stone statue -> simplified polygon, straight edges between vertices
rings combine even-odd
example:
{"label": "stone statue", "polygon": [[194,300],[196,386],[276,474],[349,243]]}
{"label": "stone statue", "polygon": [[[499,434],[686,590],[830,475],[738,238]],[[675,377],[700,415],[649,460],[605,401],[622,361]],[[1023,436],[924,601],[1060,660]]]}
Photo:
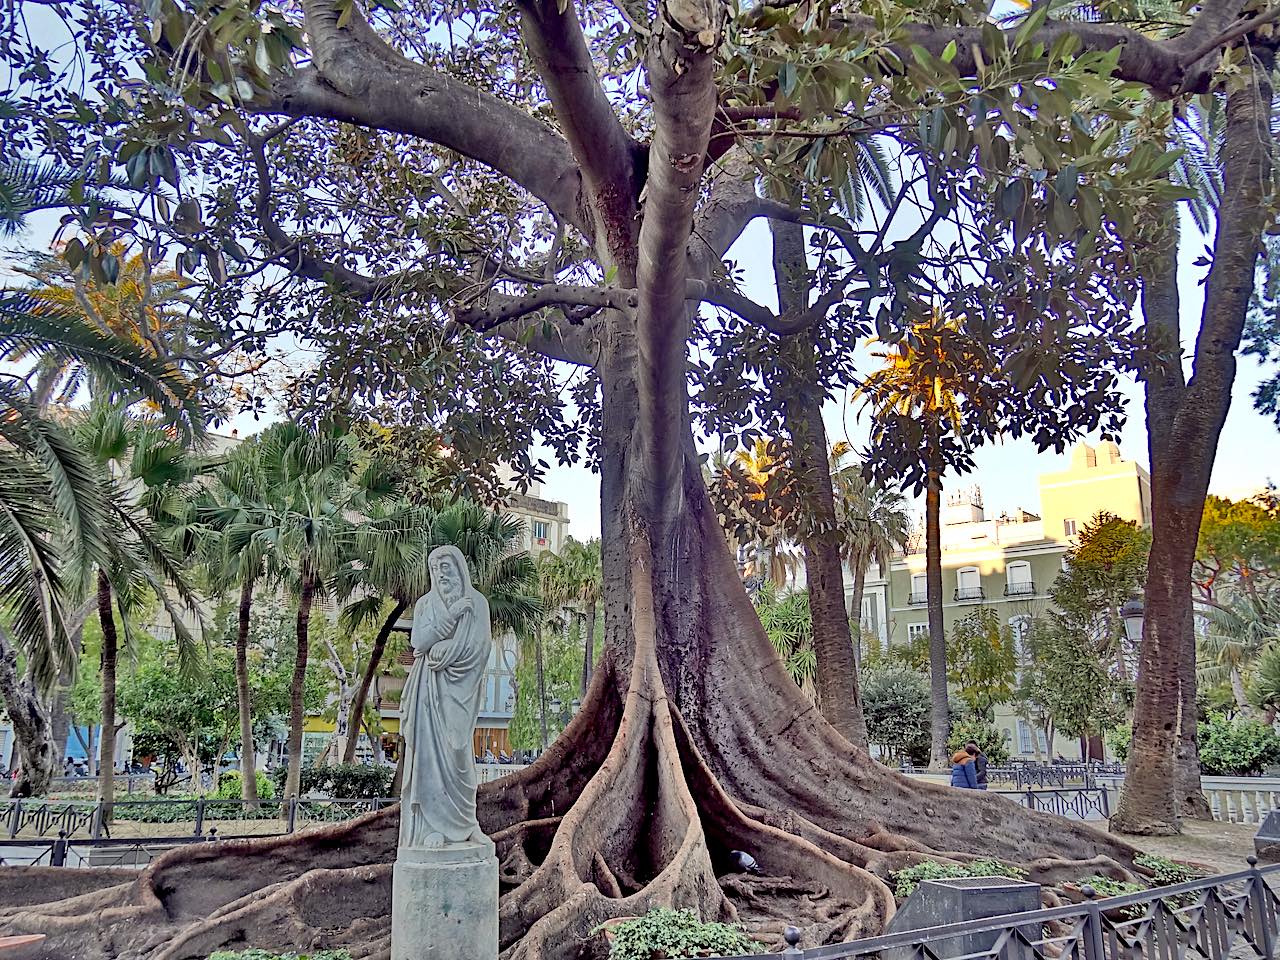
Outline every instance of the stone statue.
{"label": "stone statue", "polygon": [[486,598],[472,587],[467,564],[458,548],[448,545],[435,548],[428,557],[432,589],[415,604],[411,633],[414,661],[401,698],[401,729],[405,750],[401,797],[400,846],[433,850],[470,841],[486,843],[475,814],[477,782],[473,751],[473,731],[481,703],[483,679],[492,646],[489,608]]}

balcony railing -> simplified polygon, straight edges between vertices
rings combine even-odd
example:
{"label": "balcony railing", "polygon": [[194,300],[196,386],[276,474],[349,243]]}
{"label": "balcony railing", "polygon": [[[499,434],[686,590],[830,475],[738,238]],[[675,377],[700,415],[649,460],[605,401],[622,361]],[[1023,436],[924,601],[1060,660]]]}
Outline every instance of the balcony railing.
{"label": "balcony railing", "polygon": [[928,597],[927,591],[911,591],[909,598],[909,603],[912,605],[923,605],[927,603]]}
{"label": "balcony railing", "polygon": [[1033,581],[1018,581],[1005,584],[1004,593],[1005,597],[1013,597],[1030,596],[1036,593],[1035,585]]}
{"label": "balcony railing", "polygon": [[985,591],[983,587],[979,586],[972,587],[960,587],[955,590],[953,595],[955,602],[976,601],[985,599]]}

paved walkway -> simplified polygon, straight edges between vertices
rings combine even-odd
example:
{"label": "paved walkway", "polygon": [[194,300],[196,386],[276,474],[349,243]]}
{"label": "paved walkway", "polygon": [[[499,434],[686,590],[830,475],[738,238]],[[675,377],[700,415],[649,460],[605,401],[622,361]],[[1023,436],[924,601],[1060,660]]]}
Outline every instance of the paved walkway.
{"label": "paved walkway", "polygon": [[1131,843],[1143,850],[1170,858],[1201,863],[1214,868],[1216,873],[1233,872],[1247,868],[1246,858],[1253,853],[1253,839],[1258,825],[1186,820],[1182,835],[1174,837],[1124,837]]}

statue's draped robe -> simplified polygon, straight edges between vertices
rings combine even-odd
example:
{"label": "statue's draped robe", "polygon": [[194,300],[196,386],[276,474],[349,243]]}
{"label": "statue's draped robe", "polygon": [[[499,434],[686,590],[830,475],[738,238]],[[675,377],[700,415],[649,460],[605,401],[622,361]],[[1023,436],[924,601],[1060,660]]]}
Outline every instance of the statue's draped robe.
{"label": "statue's draped robe", "polygon": [[412,638],[415,658],[401,698],[402,735],[405,741],[405,762],[402,779],[400,845],[421,846],[430,834],[439,833],[445,842],[458,842],[481,835],[476,813],[477,782],[473,752],[473,727],[479,711],[485,671],[491,647],[488,603],[479,592],[467,590],[473,609],[462,614],[455,627],[449,628],[450,616],[442,599],[434,589],[419,600],[414,611]]}

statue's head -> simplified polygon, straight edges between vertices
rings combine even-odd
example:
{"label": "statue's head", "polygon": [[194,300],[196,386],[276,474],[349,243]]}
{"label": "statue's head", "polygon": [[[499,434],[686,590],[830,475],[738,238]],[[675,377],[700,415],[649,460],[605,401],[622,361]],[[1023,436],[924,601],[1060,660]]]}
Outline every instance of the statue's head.
{"label": "statue's head", "polygon": [[446,602],[454,601],[469,589],[471,585],[468,567],[460,550],[451,544],[435,548],[429,556],[428,563],[433,589],[437,590]]}

